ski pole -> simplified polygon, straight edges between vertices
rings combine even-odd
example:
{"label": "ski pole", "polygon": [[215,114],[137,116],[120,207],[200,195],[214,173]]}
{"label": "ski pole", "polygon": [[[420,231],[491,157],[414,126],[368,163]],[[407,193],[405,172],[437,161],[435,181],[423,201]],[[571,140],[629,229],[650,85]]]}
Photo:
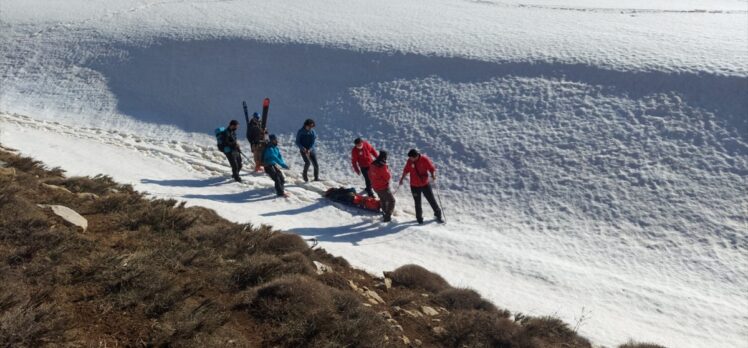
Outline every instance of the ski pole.
{"label": "ski pole", "polygon": [[438,184],[437,184],[435,180],[434,183],[437,199],[442,211],[442,219],[446,224],[447,218],[446,220],[445,208],[443,204],[442,203],[439,192]]}
{"label": "ski pole", "polygon": [[[251,161],[252,162],[243,152],[240,152],[241,156],[244,157],[244,158],[247,162],[248,165]],[[251,174],[251,171],[250,172]]]}

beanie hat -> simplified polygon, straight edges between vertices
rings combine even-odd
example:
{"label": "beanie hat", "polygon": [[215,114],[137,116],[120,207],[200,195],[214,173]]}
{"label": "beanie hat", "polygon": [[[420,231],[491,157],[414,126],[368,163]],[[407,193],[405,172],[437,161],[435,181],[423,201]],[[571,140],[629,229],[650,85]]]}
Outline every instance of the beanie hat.
{"label": "beanie hat", "polygon": [[256,112],[254,112],[252,116],[253,118],[258,119],[259,119],[259,114]]}
{"label": "beanie hat", "polygon": [[277,136],[275,134],[271,134],[270,133],[269,138],[270,141],[277,140]]}
{"label": "beanie hat", "polygon": [[414,149],[410,149],[408,153],[407,154],[408,157],[417,157],[419,154],[418,150]]}
{"label": "beanie hat", "polygon": [[315,124],[314,120],[310,118],[308,119],[306,119],[304,123],[304,126],[309,126]]}
{"label": "beanie hat", "polygon": [[231,120],[229,124],[230,126],[233,125],[237,125],[240,123],[236,120]]}
{"label": "beanie hat", "polygon": [[362,142],[362,139],[359,137],[358,137],[354,140],[354,144],[358,145],[358,144]]}

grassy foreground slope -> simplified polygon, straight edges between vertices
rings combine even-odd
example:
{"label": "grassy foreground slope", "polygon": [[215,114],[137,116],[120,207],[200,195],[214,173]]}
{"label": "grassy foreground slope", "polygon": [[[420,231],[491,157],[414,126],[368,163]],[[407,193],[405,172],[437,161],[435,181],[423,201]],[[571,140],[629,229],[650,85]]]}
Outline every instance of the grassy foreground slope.
{"label": "grassy foreground slope", "polygon": [[[380,278],[350,267],[345,260],[311,247],[297,235],[273,231],[269,226],[239,225],[220,218],[214,211],[169,200],[151,199],[104,176],[66,178],[60,169],[45,169],[40,163],[0,148],[0,347],[76,346],[307,347],[591,347],[590,343],[561,321],[551,317],[530,317],[500,309],[472,290],[453,288],[440,276],[415,265],[406,265]],[[72,225],[42,205],[63,205],[86,218],[87,228]],[[655,347],[630,343],[624,347]]]}

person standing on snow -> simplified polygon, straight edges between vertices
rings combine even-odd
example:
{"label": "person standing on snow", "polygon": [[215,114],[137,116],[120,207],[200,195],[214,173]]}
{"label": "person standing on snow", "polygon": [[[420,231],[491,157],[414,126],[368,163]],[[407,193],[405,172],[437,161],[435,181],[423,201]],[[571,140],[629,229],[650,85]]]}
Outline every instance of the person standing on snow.
{"label": "person standing on snow", "polygon": [[288,196],[284,189],[285,179],[281,167],[285,169],[289,169],[289,166],[285,162],[278,147],[278,140],[276,134],[271,134],[269,137],[269,142],[263,151],[262,161],[264,165],[264,169],[268,176],[273,180],[277,196]]}
{"label": "person standing on snow", "polygon": [[365,188],[366,192],[370,197],[373,196],[372,185],[370,178],[369,171],[370,166],[373,160],[378,157],[378,153],[370,144],[359,137],[354,140],[354,146],[351,152],[352,165],[354,172],[359,175],[363,175],[365,182]]}
{"label": "person standing on snow", "polygon": [[239,126],[239,122],[236,120],[231,120],[228,127],[223,132],[219,134],[220,142],[223,147],[223,152],[228,160],[232,170],[232,177],[235,181],[240,182],[242,181],[239,175],[242,165],[241,151],[236,135],[236,131]]}
{"label": "person standing on snow", "polygon": [[249,122],[247,132],[247,139],[250,144],[253,155],[253,159],[255,163],[255,172],[259,172],[263,170],[262,157],[265,144],[265,135],[266,133],[261,127],[259,115],[257,112],[254,112],[250,121]]}
{"label": "person standing on snow", "polygon": [[379,154],[376,159],[371,165],[369,171],[369,176],[373,187],[380,199],[380,203],[383,214],[383,221],[387,222],[391,221],[391,216],[395,206],[395,199],[390,189],[390,185],[391,173],[387,164],[387,152],[383,150],[379,152]]}
{"label": "person standing on snow", "polygon": [[435,173],[436,169],[432,161],[426,156],[421,154],[415,149],[411,149],[408,153],[408,158],[401,177],[399,181],[399,185],[403,185],[403,180],[408,173],[409,175],[411,191],[415,204],[417,222],[423,225],[423,216],[421,202],[421,196],[423,195],[429,203],[434,213],[437,222],[443,223],[441,210],[438,205],[431,187],[429,183],[429,173],[432,180],[436,180]]}
{"label": "person standing on snow", "polygon": [[307,173],[311,163],[314,168],[314,181],[319,181],[319,169],[316,154],[316,133],[313,129],[315,126],[315,122],[311,119],[306,119],[301,129],[297,133],[296,142],[295,142],[300,151],[304,164],[302,175],[305,182],[309,182]]}

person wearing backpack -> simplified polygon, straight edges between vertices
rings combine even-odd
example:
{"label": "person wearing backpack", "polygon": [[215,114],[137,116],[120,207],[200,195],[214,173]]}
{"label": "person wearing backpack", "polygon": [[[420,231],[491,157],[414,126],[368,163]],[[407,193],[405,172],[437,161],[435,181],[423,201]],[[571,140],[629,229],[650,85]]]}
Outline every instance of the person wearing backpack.
{"label": "person wearing backpack", "polygon": [[265,145],[265,137],[266,131],[261,128],[259,113],[254,112],[248,124],[247,135],[247,139],[250,144],[250,146],[255,164],[254,172],[260,172],[263,170],[262,156]]}
{"label": "person wearing backpack", "polygon": [[364,177],[365,183],[365,191],[370,197],[374,195],[372,188],[372,184],[369,173],[371,163],[378,155],[377,151],[370,144],[359,137],[354,140],[354,146],[351,152],[351,156],[352,166],[355,173]]}
{"label": "person wearing backpack", "polygon": [[236,131],[239,126],[239,122],[236,120],[231,120],[228,127],[223,127],[216,129],[216,136],[219,150],[221,150],[227,158],[232,170],[232,178],[238,182],[243,182],[239,174],[242,167],[242,163],[240,146],[237,140]]}
{"label": "person wearing backpack", "polygon": [[288,169],[290,167],[286,164],[278,147],[278,140],[276,134],[271,134],[269,137],[269,142],[263,151],[262,161],[264,165],[264,170],[273,181],[277,196],[289,196],[284,190],[285,179],[281,168]]}
{"label": "person wearing backpack", "polygon": [[319,168],[316,156],[316,132],[314,131],[315,123],[312,119],[306,119],[303,125],[303,127],[298,130],[295,143],[299,149],[304,162],[304,166],[302,176],[305,182],[309,182],[307,173],[311,163],[314,169],[314,181],[319,181]]}
{"label": "person wearing backpack", "polygon": [[369,169],[368,173],[371,180],[372,187],[379,197],[381,209],[383,213],[383,221],[387,222],[391,221],[391,217],[395,206],[396,201],[394,196],[390,189],[390,180],[392,176],[387,164],[387,159],[388,153],[384,150],[379,152],[378,156],[372,163]]}
{"label": "person wearing backpack", "polygon": [[408,158],[398,185],[402,185],[406,174],[409,174],[411,192],[414,198],[417,222],[423,225],[423,216],[421,202],[421,196],[423,195],[429,203],[434,213],[437,222],[443,223],[441,210],[437,203],[432,189],[429,183],[429,175],[431,176],[431,180],[435,181],[436,177],[435,173],[436,169],[432,161],[426,156],[419,153],[416,149],[412,149],[407,153]]}

